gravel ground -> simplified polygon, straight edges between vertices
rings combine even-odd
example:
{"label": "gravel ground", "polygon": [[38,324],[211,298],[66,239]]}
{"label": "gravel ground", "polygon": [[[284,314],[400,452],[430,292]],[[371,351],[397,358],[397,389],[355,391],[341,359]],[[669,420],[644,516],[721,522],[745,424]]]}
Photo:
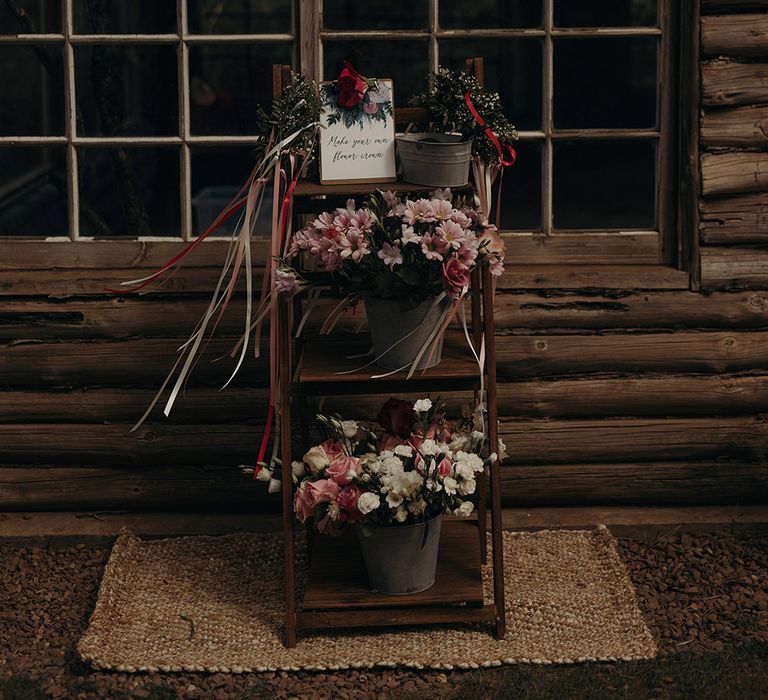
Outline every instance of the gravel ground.
{"label": "gravel ground", "polygon": [[[80,547],[64,550],[22,549],[0,544],[0,698],[30,700],[41,698],[265,698],[433,698],[574,697],[683,698],[697,690],[697,697],[767,697],[768,672],[768,538],[737,539],[725,534],[704,536],[675,533],[652,543],[621,539],[620,548],[637,589],[640,605],[660,645],[662,659],[636,664],[595,664],[571,667],[519,667],[477,672],[417,672],[395,671],[235,675],[215,674],[130,674],[92,671],[77,658],[75,647],[93,607],[108,550]],[[732,695],[714,688],[721,681]]]}

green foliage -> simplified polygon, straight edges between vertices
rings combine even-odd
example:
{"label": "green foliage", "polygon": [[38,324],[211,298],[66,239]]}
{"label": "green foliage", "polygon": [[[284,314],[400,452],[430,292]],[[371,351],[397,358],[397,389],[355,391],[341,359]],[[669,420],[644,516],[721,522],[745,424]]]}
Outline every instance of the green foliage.
{"label": "green foliage", "polygon": [[387,121],[393,114],[391,101],[386,101],[373,104],[375,111],[371,113],[365,110],[365,106],[371,104],[370,93],[367,91],[362,101],[352,109],[346,109],[339,106],[338,101],[339,97],[338,88],[334,82],[320,87],[321,101],[326,110],[326,121],[329,126],[342,122],[348,130],[357,124],[361,130],[366,124],[378,121],[385,125]]}
{"label": "green foliage", "polygon": [[440,67],[437,73],[432,74],[431,86],[426,92],[415,95],[410,101],[410,105],[428,109],[437,121],[431,125],[432,130],[444,132],[457,132],[467,136],[474,136],[473,153],[488,165],[498,162],[498,155],[494,146],[477,124],[465,102],[464,95],[469,91],[473,104],[499,139],[503,147],[510,145],[519,138],[516,129],[503,114],[500,96],[497,92],[486,91],[475,77],[463,71],[459,72]]}
{"label": "green foliage", "polygon": [[262,153],[266,145],[267,136],[274,127],[278,141],[302,129],[302,135],[293,147],[301,149],[313,155],[316,148],[316,130],[308,127],[320,120],[321,103],[317,84],[312,80],[293,73],[291,83],[283,90],[282,94],[273,99],[271,113],[267,113],[262,107],[258,107],[257,119],[263,136],[258,148]]}

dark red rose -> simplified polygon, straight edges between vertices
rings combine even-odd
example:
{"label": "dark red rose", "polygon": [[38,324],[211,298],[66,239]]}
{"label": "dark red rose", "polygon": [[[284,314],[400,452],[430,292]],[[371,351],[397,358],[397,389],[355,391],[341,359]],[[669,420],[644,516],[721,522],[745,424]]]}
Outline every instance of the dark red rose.
{"label": "dark red rose", "polygon": [[380,426],[389,433],[403,437],[408,437],[413,429],[416,419],[416,414],[413,408],[412,402],[391,398],[384,405],[379,412],[377,418]]}
{"label": "dark red rose", "polygon": [[351,109],[358,105],[363,99],[368,86],[366,82],[360,74],[354,69],[350,63],[345,61],[345,67],[342,71],[337,81],[338,95],[338,105],[344,109]]}

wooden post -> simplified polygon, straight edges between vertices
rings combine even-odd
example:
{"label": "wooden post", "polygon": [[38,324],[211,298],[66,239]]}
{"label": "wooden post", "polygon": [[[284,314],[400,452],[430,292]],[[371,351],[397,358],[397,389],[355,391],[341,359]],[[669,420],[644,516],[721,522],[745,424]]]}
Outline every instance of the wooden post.
{"label": "wooden post", "polygon": [[294,556],[293,521],[293,484],[291,462],[292,462],[290,392],[289,388],[292,377],[291,339],[292,319],[292,305],[288,302],[278,299],[279,346],[278,399],[277,412],[279,416],[280,440],[280,454],[282,462],[282,522],[284,541],[284,578],[286,625],[286,647],[291,648],[296,646],[295,561]]}
{"label": "wooden post", "polygon": [[[293,496],[291,427],[290,384],[293,378],[292,348],[293,334],[293,303],[278,299],[277,304],[278,330],[278,379],[276,412],[279,422],[280,455],[282,462],[282,481],[281,485],[282,507],[282,524],[284,544],[284,583],[286,628],[285,643],[288,648],[296,647],[297,640],[297,631],[294,540],[293,533]],[[273,84],[273,97],[278,97],[291,80],[291,66],[274,64],[272,68]]]}
{"label": "wooden post", "polygon": [[[490,452],[498,454],[498,424],[494,308],[494,293],[492,277],[487,266],[482,267],[483,313],[486,350],[487,409]],[[500,460],[498,459],[490,465],[491,497],[491,517],[493,560],[494,598],[496,609],[496,638],[503,639],[506,630],[503,555],[503,539],[502,526]]]}

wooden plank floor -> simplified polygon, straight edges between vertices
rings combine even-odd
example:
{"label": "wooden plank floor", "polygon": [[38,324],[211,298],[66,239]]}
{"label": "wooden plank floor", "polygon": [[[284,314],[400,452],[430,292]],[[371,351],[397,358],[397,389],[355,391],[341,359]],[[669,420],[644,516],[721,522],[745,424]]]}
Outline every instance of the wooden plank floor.
{"label": "wooden plank floor", "polygon": [[[124,528],[142,537],[164,537],[201,534],[218,535],[235,532],[280,532],[280,518],[274,514],[82,512],[0,512],[0,541],[16,543],[20,546],[42,546],[65,547],[83,543],[95,546],[108,545]],[[744,536],[768,534],[768,505],[751,506],[681,507],[604,507],[503,509],[503,528],[510,530],[531,530],[561,528],[584,529],[603,524],[619,537],[632,537],[651,541],[671,531],[705,532],[725,529]]]}

